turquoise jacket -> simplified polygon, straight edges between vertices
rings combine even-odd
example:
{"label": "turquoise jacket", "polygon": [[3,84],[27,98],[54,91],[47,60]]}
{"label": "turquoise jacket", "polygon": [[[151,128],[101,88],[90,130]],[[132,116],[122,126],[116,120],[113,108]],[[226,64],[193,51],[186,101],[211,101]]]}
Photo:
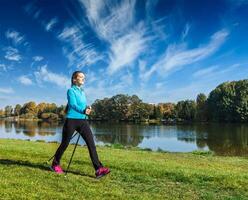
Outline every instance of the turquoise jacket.
{"label": "turquoise jacket", "polygon": [[86,114],[85,116],[85,110],[87,106],[86,97],[84,92],[82,89],[75,85],[73,85],[67,92],[68,108],[67,115],[66,113],[66,118],[79,119],[86,119],[88,118]]}

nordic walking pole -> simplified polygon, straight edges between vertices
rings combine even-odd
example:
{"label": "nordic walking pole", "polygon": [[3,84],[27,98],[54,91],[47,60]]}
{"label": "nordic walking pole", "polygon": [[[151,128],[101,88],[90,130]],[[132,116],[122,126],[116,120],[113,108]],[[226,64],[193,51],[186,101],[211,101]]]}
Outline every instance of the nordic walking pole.
{"label": "nordic walking pole", "polygon": [[[55,153],[51,158],[46,161],[47,164],[49,164],[49,162],[55,157]],[[77,135],[77,131],[71,138],[70,140],[71,140]]]}
{"label": "nordic walking pole", "polygon": [[77,132],[78,136],[77,141],[75,147],[74,145],[74,149],[71,157],[66,171],[65,176],[67,175],[71,162],[75,151],[78,144],[80,138],[80,134],[78,133]]}

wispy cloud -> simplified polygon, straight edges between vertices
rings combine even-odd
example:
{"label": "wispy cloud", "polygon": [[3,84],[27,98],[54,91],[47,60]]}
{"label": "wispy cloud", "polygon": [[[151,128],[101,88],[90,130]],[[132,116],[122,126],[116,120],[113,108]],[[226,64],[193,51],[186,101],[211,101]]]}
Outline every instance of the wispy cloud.
{"label": "wispy cloud", "polygon": [[182,40],[184,41],[188,34],[191,27],[189,23],[188,22],[185,26],[185,27],[182,33]]}
{"label": "wispy cloud", "polygon": [[0,93],[9,94],[14,93],[14,90],[10,87],[6,88],[0,88]]}
{"label": "wispy cloud", "polygon": [[118,4],[110,1],[109,2],[100,0],[93,1],[89,0],[80,0],[82,7],[86,9],[87,17],[92,27],[99,36],[105,40],[110,42],[126,34],[124,33],[129,30],[131,25],[133,25],[134,15],[134,9],[136,1],[134,0],[133,1],[127,0],[122,1]]}
{"label": "wispy cloud", "polygon": [[161,76],[163,73],[164,77],[173,71],[179,70],[182,67],[196,62],[206,58],[211,55],[218,50],[225,41],[229,33],[227,30],[221,30],[212,35],[209,43],[205,45],[200,45],[200,47],[193,49],[187,49],[185,45],[185,44],[174,45],[169,45],[166,51],[165,52],[155,64],[153,64],[149,71],[143,75],[145,78],[149,78],[156,70]]}
{"label": "wispy cloud", "polygon": [[6,47],[2,49],[5,51],[5,59],[12,61],[20,61],[22,59],[21,55],[20,55],[18,50],[16,48],[10,47]]}
{"label": "wispy cloud", "polygon": [[212,66],[207,68],[201,69],[193,73],[193,77],[197,78],[200,77],[214,73],[215,71],[219,66],[215,65],[216,66]]}
{"label": "wispy cloud", "polygon": [[32,80],[26,76],[24,75],[22,76],[21,76],[18,78],[19,82],[25,85],[32,85]]}
{"label": "wispy cloud", "polygon": [[143,37],[144,32],[142,28],[138,29],[140,30],[130,32],[130,33],[120,38],[113,42],[112,43],[111,48],[111,52],[109,53],[110,61],[108,69],[109,74],[112,74],[126,66],[130,65],[134,61],[139,57],[139,55],[143,53],[147,47],[146,44],[147,39]]}
{"label": "wispy cloud", "polygon": [[41,56],[34,56],[33,59],[34,61],[38,62],[43,60],[44,58]]}
{"label": "wispy cloud", "polygon": [[18,45],[24,43],[25,41],[25,39],[23,35],[22,35],[18,32],[14,30],[9,30],[11,29],[7,30],[5,34],[7,39],[11,39],[11,41],[12,41],[14,45]]}
{"label": "wispy cloud", "polygon": [[56,85],[62,88],[69,88],[70,86],[70,79],[65,76],[61,74],[57,74],[48,70],[47,67],[47,65],[42,65],[39,70],[34,73],[36,78],[37,82],[41,84],[44,82],[51,83]]}
{"label": "wispy cloud", "polygon": [[145,29],[143,23],[135,24],[135,7],[136,1],[125,0],[120,2],[119,4],[113,2],[99,1],[81,0],[81,6],[86,9],[87,18],[92,28],[100,38],[109,43],[110,49],[108,54],[109,58],[109,62],[108,71],[110,75],[111,75],[120,70],[131,65],[142,53],[147,48],[146,43],[149,39],[145,37]]}
{"label": "wispy cloud", "polygon": [[58,35],[58,37],[61,41],[66,42],[69,46],[64,47],[64,53],[67,57],[69,61],[69,66],[74,66],[78,68],[79,69],[83,67],[91,65],[97,62],[102,59],[102,55],[99,54],[95,49],[93,45],[93,44],[84,42],[84,34],[78,27],[74,26],[70,27],[65,27],[63,31]]}
{"label": "wispy cloud", "polygon": [[205,79],[212,79],[214,77],[219,77],[224,74],[230,73],[230,71],[234,71],[239,69],[238,68],[242,65],[237,63],[227,66],[213,66],[203,69],[201,69],[195,72],[192,76],[195,78],[203,79],[201,78],[205,77]]}
{"label": "wispy cloud", "polygon": [[45,26],[46,31],[50,31],[55,25],[57,22],[58,24],[58,20],[55,16],[55,18],[52,18]]}

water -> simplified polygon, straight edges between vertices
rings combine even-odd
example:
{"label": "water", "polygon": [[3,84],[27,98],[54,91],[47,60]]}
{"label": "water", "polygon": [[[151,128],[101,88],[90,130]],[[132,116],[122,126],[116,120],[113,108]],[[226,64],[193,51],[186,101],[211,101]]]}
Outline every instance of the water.
{"label": "water", "polygon": [[[143,148],[149,148],[153,150],[161,150],[173,152],[190,152],[196,150],[202,150],[206,151],[210,150],[214,152],[218,155],[223,155],[244,156],[248,155],[248,124],[202,124],[180,125],[167,126],[163,125],[150,125],[119,123],[89,123],[93,132],[95,141],[97,145],[112,144],[121,144],[127,146],[131,146]],[[62,129],[63,124],[56,123],[36,122],[12,122],[1,120],[0,123],[0,138],[6,138],[37,140],[43,140],[47,142],[55,141],[60,142]],[[82,139],[79,144],[85,144]],[[71,142],[76,142],[76,137]]]}

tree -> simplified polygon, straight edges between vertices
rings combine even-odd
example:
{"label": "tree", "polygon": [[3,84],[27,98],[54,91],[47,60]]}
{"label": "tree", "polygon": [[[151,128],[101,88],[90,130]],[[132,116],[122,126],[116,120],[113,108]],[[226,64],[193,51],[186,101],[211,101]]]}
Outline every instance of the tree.
{"label": "tree", "polygon": [[41,115],[41,119],[49,121],[57,121],[58,119],[58,115],[54,113],[42,113]]}
{"label": "tree", "polygon": [[45,111],[47,104],[43,102],[41,103],[39,103],[36,107],[38,117],[40,118],[42,113]]}
{"label": "tree", "polygon": [[170,119],[174,119],[176,118],[175,113],[175,104],[173,103],[159,103],[158,105],[160,108],[163,115],[163,119],[169,120]]}
{"label": "tree", "polygon": [[15,106],[14,113],[15,116],[19,116],[20,114],[20,113],[22,106],[19,104],[18,104]]}
{"label": "tree", "polygon": [[94,119],[106,120],[110,119],[109,114],[110,110],[109,105],[109,98],[105,98],[102,100],[98,100],[100,99],[95,100],[95,101],[92,105],[92,110],[91,117]]}
{"label": "tree", "polygon": [[176,112],[177,119],[178,118],[184,120],[191,121],[195,119],[196,109],[196,105],[195,101],[191,100],[187,100],[183,101],[179,101],[176,106],[175,108]]}
{"label": "tree", "polygon": [[12,114],[13,109],[11,105],[10,107],[9,105],[5,107],[5,115],[6,117],[10,117]]}
{"label": "tree", "polygon": [[25,103],[21,109],[20,112],[20,114],[31,114],[35,116],[37,115],[36,103],[31,101],[32,102]]}
{"label": "tree", "polygon": [[128,107],[129,99],[127,95],[119,94],[110,98],[111,107],[112,107],[111,111],[111,116],[116,120],[126,120],[128,115]]}
{"label": "tree", "polygon": [[207,119],[207,107],[206,100],[207,98],[205,94],[201,93],[197,95],[196,104],[196,119],[199,121],[206,121]]}
{"label": "tree", "polygon": [[57,107],[55,103],[47,103],[44,111],[45,112],[57,113],[56,112]]}
{"label": "tree", "polygon": [[215,121],[236,122],[247,122],[248,120],[248,79],[244,79],[246,80],[227,82],[223,83],[218,86],[212,91],[211,91],[209,96],[207,100],[208,110],[209,115],[210,119]]}
{"label": "tree", "polygon": [[0,118],[6,117],[5,116],[5,111],[1,109],[0,110]]}
{"label": "tree", "polygon": [[128,104],[128,115],[127,113],[128,119],[133,120],[140,120],[141,118],[141,110],[142,100],[136,95],[131,95],[133,96],[129,97]]}

